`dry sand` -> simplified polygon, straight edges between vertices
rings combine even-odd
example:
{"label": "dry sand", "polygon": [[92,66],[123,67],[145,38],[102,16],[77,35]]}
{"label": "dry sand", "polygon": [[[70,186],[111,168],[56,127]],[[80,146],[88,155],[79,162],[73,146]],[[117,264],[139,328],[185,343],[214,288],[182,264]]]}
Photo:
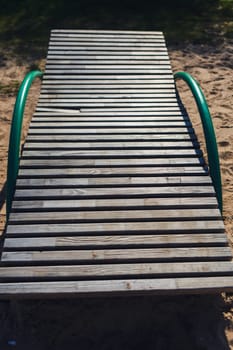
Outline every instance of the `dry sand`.
{"label": "dry sand", "polygon": [[[5,302],[0,303],[0,318],[0,349],[54,349],[115,349],[200,349],[233,349],[233,296],[229,295],[220,296],[189,296],[154,298],[116,298],[112,299],[61,301],[57,302],[51,301],[25,302],[21,303],[21,312],[11,312],[12,305]],[[232,103],[233,79],[232,42],[227,41],[216,47],[205,45],[188,45],[180,47],[168,47],[173,71],[184,70],[192,74],[200,83],[206,96],[213,119],[218,142],[222,173],[224,210],[223,214],[227,233],[232,246],[233,244],[233,216],[231,211],[233,202],[233,108]],[[0,172],[0,187],[5,187],[7,154],[10,123],[15,96],[1,94],[0,133],[1,146],[0,157],[1,165]],[[2,85],[12,85],[12,81],[22,81],[28,66],[19,64],[13,59],[1,60],[0,71],[0,80]],[[195,104],[188,89],[184,83],[179,82],[179,91],[200,139],[203,140],[200,121]],[[32,88],[26,108],[26,118],[23,129],[23,138],[25,137],[30,118],[39,92],[39,81]],[[5,207],[2,205],[0,229],[3,230],[5,219]],[[8,343],[11,339],[17,343]]]}

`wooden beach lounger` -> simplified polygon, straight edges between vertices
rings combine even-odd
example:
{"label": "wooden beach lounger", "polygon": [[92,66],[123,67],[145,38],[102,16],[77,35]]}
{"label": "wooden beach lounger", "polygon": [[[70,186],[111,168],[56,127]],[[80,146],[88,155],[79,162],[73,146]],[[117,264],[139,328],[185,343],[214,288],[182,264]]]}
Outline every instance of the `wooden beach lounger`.
{"label": "wooden beach lounger", "polygon": [[14,196],[4,239],[0,265],[0,299],[144,294],[211,293],[233,290],[233,274],[232,253],[228,244],[214,187],[189,118],[178,97],[163,36],[161,32],[72,30],[52,30],[39,101],[31,123],[21,159]]}

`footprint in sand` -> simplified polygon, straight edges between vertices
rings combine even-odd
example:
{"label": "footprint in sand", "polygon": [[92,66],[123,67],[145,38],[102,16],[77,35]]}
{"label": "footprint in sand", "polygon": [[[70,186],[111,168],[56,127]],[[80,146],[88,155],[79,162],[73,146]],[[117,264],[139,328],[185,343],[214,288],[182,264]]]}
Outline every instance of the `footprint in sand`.
{"label": "footprint in sand", "polygon": [[[225,147],[229,146],[229,142],[227,141],[220,141],[219,144],[219,146],[224,147]],[[230,153],[232,152],[227,152]]]}

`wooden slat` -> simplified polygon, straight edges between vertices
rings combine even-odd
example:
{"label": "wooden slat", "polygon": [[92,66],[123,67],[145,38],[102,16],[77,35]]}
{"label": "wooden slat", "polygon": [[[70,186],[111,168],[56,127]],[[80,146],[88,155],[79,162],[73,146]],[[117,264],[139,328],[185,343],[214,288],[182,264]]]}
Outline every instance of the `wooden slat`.
{"label": "wooden slat", "polygon": [[118,50],[108,50],[107,47],[105,51],[104,47],[101,51],[95,48],[91,49],[84,49],[82,50],[78,48],[69,48],[68,50],[64,50],[60,48],[56,50],[53,48],[48,50],[47,57],[48,60],[52,59],[56,59],[63,58],[67,59],[71,58],[72,59],[79,58],[79,59],[83,58],[92,59],[96,57],[97,60],[100,57],[104,57],[109,60],[118,58],[123,59],[140,59],[166,60],[165,59],[169,60],[169,58],[164,50],[141,51],[143,50],[137,51],[132,49],[128,50],[124,48],[122,51]]}
{"label": "wooden slat", "polygon": [[[178,234],[168,235],[128,235],[106,236],[99,236],[81,237],[77,236],[59,237],[43,237],[43,239],[37,237],[31,238],[8,238],[6,237],[4,245],[4,250],[10,251],[24,249],[39,249],[39,250],[55,248],[72,248],[78,249],[96,247],[94,248],[120,247],[124,248],[129,247],[160,247],[164,246],[169,247],[173,246],[175,248],[178,246],[202,246],[221,245],[225,246],[227,243],[227,239],[225,234],[198,234],[194,235],[184,234],[176,235]],[[233,263],[232,265],[232,272],[233,270]]]}
{"label": "wooden slat", "polygon": [[138,99],[139,98],[143,99],[152,98],[156,101],[175,102],[173,101],[177,102],[175,94],[175,92],[171,93],[165,93],[167,92],[159,93],[148,93],[144,89],[144,93],[133,93],[129,91],[128,93],[123,94],[119,92],[114,93],[114,94],[109,91],[105,91],[104,93],[99,93],[97,94],[91,90],[88,94],[83,91],[81,93],[79,92],[73,91],[69,93],[68,94],[66,90],[65,91],[61,93],[61,92],[50,93],[46,94],[42,93],[41,92],[40,99],[66,99],[71,100],[75,98],[80,99],[104,99],[102,98],[111,99],[130,99],[134,98]]}
{"label": "wooden slat", "polygon": [[138,107],[136,111],[135,108],[127,110],[116,108],[116,110],[99,111],[99,107],[97,112],[95,108],[91,112],[89,108],[86,112],[86,108],[76,109],[55,108],[50,106],[46,107],[37,107],[35,114],[36,115],[64,116],[73,116],[100,117],[114,117],[118,116],[127,118],[131,116],[139,117],[143,116],[162,117],[166,116],[169,120],[174,117],[181,118],[186,121],[187,115],[179,111],[156,110],[155,108],[149,108],[143,112],[139,109]]}
{"label": "wooden slat", "polygon": [[0,280],[28,279],[34,278],[42,280],[46,278],[58,280],[65,277],[81,278],[83,279],[93,277],[91,278],[110,277],[128,277],[132,276],[139,277],[153,276],[155,277],[174,276],[180,275],[187,276],[198,276],[229,275],[233,275],[233,264],[227,261],[221,262],[214,262],[186,262],[185,264],[181,262],[171,263],[143,263],[96,265],[92,265],[44,266],[40,266],[0,267]]}
{"label": "wooden slat", "polygon": [[118,134],[132,134],[136,133],[147,134],[164,134],[168,135],[177,134],[184,134],[193,133],[193,129],[184,127],[176,127],[170,128],[163,126],[165,127],[157,127],[145,128],[147,127],[136,128],[130,127],[132,128],[97,128],[99,129],[91,128],[75,128],[77,129],[72,128],[70,129],[66,128],[65,130],[61,128],[55,128],[47,129],[43,128],[39,129],[35,128],[36,129],[30,128],[29,131],[29,135],[42,134],[57,135],[61,134],[65,135],[74,134],[72,135],[87,134],[89,135],[94,134],[113,134],[111,135]]}
{"label": "wooden slat", "polygon": [[28,223],[32,222],[36,223],[57,222],[108,222],[119,222],[117,221],[126,222],[132,221],[136,222],[151,221],[187,220],[220,219],[220,214],[218,209],[176,209],[156,210],[152,209],[148,210],[140,210],[136,209],[132,210],[126,210],[124,207],[124,210],[92,211],[70,211],[58,212],[54,211],[48,212],[23,212],[11,213],[9,219],[9,223]]}
{"label": "wooden slat", "polygon": [[50,83],[53,79],[58,80],[63,80],[63,83],[66,84],[64,81],[65,80],[71,84],[75,83],[79,85],[82,80],[85,80],[85,84],[89,84],[95,81],[95,83],[100,83],[104,84],[108,81],[109,85],[114,82],[120,84],[124,81],[128,85],[131,81],[134,83],[139,83],[143,84],[146,83],[148,84],[161,83],[165,84],[170,83],[174,83],[173,77],[171,73],[158,76],[159,75],[153,74],[139,74],[141,75],[135,74],[108,74],[108,76],[99,73],[98,75],[93,74],[87,75],[89,74],[81,74],[77,76],[75,75],[61,75],[57,74],[53,75],[45,75],[43,79],[43,84],[45,80]]}
{"label": "wooden slat", "polygon": [[161,61],[157,62],[153,62],[149,61],[141,63],[137,61],[124,61],[120,64],[121,60],[113,61],[109,62],[109,60],[101,60],[103,61],[95,60],[88,63],[89,60],[84,61],[76,60],[71,61],[70,59],[66,60],[47,60],[46,68],[53,69],[91,69],[127,69],[130,73],[131,69],[140,69],[145,69],[149,72],[152,69],[156,69],[170,71],[170,66],[169,62],[162,63]]}
{"label": "wooden slat", "polygon": [[65,234],[68,235],[74,235],[78,234],[80,235],[91,234],[95,235],[102,234],[120,234],[122,233],[127,234],[138,233],[142,234],[148,232],[165,234],[170,233],[182,233],[187,232],[191,234],[194,233],[217,233],[224,232],[224,226],[222,220],[206,220],[200,221],[174,221],[176,222],[169,221],[165,222],[123,223],[100,223],[82,224],[78,223],[68,224],[34,224],[8,225],[7,230],[7,234],[16,236],[21,234],[25,235],[41,235],[45,236]]}
{"label": "wooden slat", "polygon": [[65,34],[66,35],[70,33],[74,34],[78,33],[77,34],[81,33],[97,35],[102,34],[107,34],[122,35],[126,35],[130,34],[135,35],[139,34],[140,35],[156,35],[163,36],[163,33],[160,31],[146,31],[126,30],[105,30],[81,29],[54,29],[52,30],[51,31],[51,35],[59,33],[61,34]]}
{"label": "wooden slat", "polygon": [[94,150],[103,149],[159,149],[163,148],[163,149],[194,148],[198,148],[199,144],[194,141],[169,141],[171,142],[165,141],[164,142],[158,141],[145,142],[122,141],[111,141],[105,142],[101,141],[97,142],[91,141],[93,142],[75,142],[77,141],[69,142],[30,142],[28,141],[24,147],[25,150],[54,149],[96,149]]}
{"label": "wooden slat", "polygon": [[87,39],[86,40],[79,43],[80,42],[74,41],[68,41],[66,40],[62,41],[56,40],[50,41],[49,45],[49,49],[63,49],[61,50],[68,49],[74,47],[75,49],[88,50],[88,48],[93,48],[96,50],[102,50],[100,49],[109,50],[121,50],[127,49],[140,50],[140,49],[144,51],[153,50],[156,48],[156,50],[165,51],[165,44],[162,40],[162,42],[145,42],[141,41],[133,42],[128,42],[128,40],[120,42],[110,42],[112,43],[106,42],[97,41],[92,42]]}
{"label": "wooden slat", "polygon": [[54,177],[50,178],[45,178],[41,177],[37,178],[24,178],[18,177],[16,185],[17,188],[44,187],[60,187],[64,188],[66,187],[73,188],[71,187],[94,186],[104,186],[123,185],[127,185],[127,184],[136,186],[139,185],[152,185],[157,186],[172,185],[176,186],[181,185],[191,185],[196,184],[200,186],[211,185],[212,181],[208,175],[206,174],[202,176],[161,176],[147,176],[145,177],[143,173],[142,175],[134,177],[135,176],[126,177],[128,176],[116,177],[113,176],[109,177],[96,177],[70,178],[58,178]]}
{"label": "wooden slat", "polygon": [[105,86],[105,88],[99,87],[99,89],[96,85],[92,85],[92,87],[88,87],[83,85],[83,88],[73,86],[73,89],[68,85],[61,86],[59,87],[51,85],[52,86],[45,86],[41,91],[41,96],[47,97],[55,95],[60,97],[67,96],[76,97],[78,93],[82,96],[86,95],[98,96],[104,94],[105,97],[112,95],[112,96],[117,95],[137,95],[137,97],[142,97],[146,95],[150,95],[156,97],[161,97],[166,96],[171,97],[175,95],[175,89],[171,87],[156,89],[152,87],[144,88],[144,89],[139,86],[135,88],[130,89],[126,88],[111,87]]}
{"label": "wooden slat", "polygon": [[157,39],[163,39],[164,41],[164,37],[162,33],[153,32],[155,33],[150,35],[146,34],[134,34],[136,33],[130,34],[120,33],[117,31],[113,33],[106,33],[101,31],[99,32],[95,32],[95,35],[88,33],[76,32],[70,33],[72,32],[66,32],[60,33],[52,32],[50,37],[51,39],[56,38],[85,38],[90,38],[94,40],[99,38],[118,39],[141,39],[150,40],[150,37],[152,40]]}
{"label": "wooden slat", "polygon": [[36,210],[67,209],[72,207],[73,209],[88,210],[88,208],[103,208],[107,209],[116,208],[126,209],[129,208],[152,207],[156,207],[157,209],[164,208],[209,208],[207,207],[216,208],[219,206],[215,197],[187,197],[183,198],[178,196],[176,199],[172,198],[138,198],[136,202],[135,199],[130,199],[126,198],[122,199],[84,199],[80,200],[72,199],[66,200],[58,199],[54,200],[50,199],[46,200],[18,200],[13,202],[12,207],[14,211],[24,211],[28,210],[29,211]]}
{"label": "wooden slat", "polygon": [[141,106],[148,107],[152,107],[156,106],[157,109],[161,108],[162,110],[173,111],[179,111],[179,107],[175,104],[177,103],[171,104],[173,103],[167,104],[162,104],[162,102],[160,107],[159,108],[155,102],[123,102],[111,102],[107,100],[94,102],[92,101],[68,102],[64,101],[64,102],[58,100],[56,103],[56,101],[52,102],[48,101],[39,101],[38,103],[38,107],[49,107],[47,106],[63,107],[68,108],[93,107],[143,107]]}
{"label": "wooden slat", "polygon": [[233,256],[229,247],[204,247],[192,248],[158,248],[136,249],[114,249],[100,250],[102,249],[94,250],[67,250],[39,251],[30,251],[2,252],[2,262],[12,262],[16,261],[25,262],[31,262],[72,261],[82,262],[109,261],[126,261],[152,261],[156,262],[158,260],[168,261],[175,260],[197,261],[201,259],[216,260],[216,259],[225,260],[229,259]]}
{"label": "wooden slat", "polygon": [[[90,157],[88,158],[95,157],[99,158],[103,157],[128,158],[133,156],[140,157],[169,157],[169,158],[197,156],[201,156],[201,152],[199,150],[191,149],[181,149],[171,150],[167,149],[157,150],[130,150],[123,149],[119,150],[73,150],[43,150],[25,151],[23,155],[24,158],[36,157],[37,158],[45,158],[53,156],[55,158],[61,158]],[[115,171],[109,170],[108,174],[114,174]],[[187,169],[187,173],[191,171],[191,169]],[[60,133],[57,129],[55,133]],[[48,129],[45,133],[49,134]],[[150,173],[152,170],[147,169]],[[184,170],[180,169],[179,168],[179,172]],[[167,169],[163,169],[163,174],[165,170]],[[154,171],[155,173],[158,171]]]}
{"label": "wooden slat", "polygon": [[186,121],[190,126],[188,118],[180,115],[170,116],[155,116],[151,115],[142,117],[142,116],[113,116],[94,116],[92,113],[89,117],[88,113],[86,117],[85,113],[80,113],[77,117],[77,115],[68,114],[64,119],[64,113],[54,113],[54,114],[47,112],[46,114],[42,112],[36,112],[33,117],[33,121],[31,121],[31,126],[33,126],[35,122],[56,122],[59,126],[59,123],[80,122],[90,122],[88,123],[97,122],[112,122],[110,123],[116,122],[120,122],[120,121],[128,123],[129,122],[139,122],[147,124],[147,122],[182,122]]}
{"label": "wooden slat", "polygon": [[35,121],[30,125],[30,129],[36,128],[43,128],[41,127],[50,128],[48,127],[54,128],[75,127],[73,128],[89,127],[92,129],[98,127],[107,128],[111,127],[114,128],[118,127],[119,128],[130,127],[134,128],[141,127],[147,128],[151,126],[156,128],[161,127],[174,127],[191,127],[191,123],[188,121],[180,119],[182,120],[170,121],[133,121],[107,121],[103,121],[99,120],[99,121],[88,122],[77,121],[73,122],[62,121],[58,124],[56,121],[50,122],[41,122]]}
{"label": "wooden slat", "polygon": [[124,116],[126,112],[138,112],[155,112],[155,115],[160,115],[161,112],[165,111],[169,112],[169,116],[173,115],[173,110],[178,111],[181,115],[185,115],[186,117],[186,114],[183,109],[179,106],[179,108],[175,108],[169,107],[170,108],[152,106],[154,107],[145,107],[147,106],[142,107],[138,107],[132,108],[132,106],[124,107],[125,108],[119,107],[115,107],[108,106],[104,107],[98,107],[94,109],[91,107],[85,108],[81,108],[80,111],[82,113],[88,113],[88,114],[92,113],[105,112],[109,113],[120,112],[120,113],[124,112]]}
{"label": "wooden slat", "polygon": [[141,64],[137,62],[133,64],[129,62],[130,63],[126,63],[120,64],[120,61],[113,62],[109,62],[108,60],[101,62],[96,61],[88,64],[88,62],[82,63],[76,62],[78,61],[72,62],[68,61],[68,63],[62,63],[58,61],[54,63],[52,63],[49,59],[46,66],[46,70],[68,70],[68,71],[76,69],[79,70],[79,69],[83,69],[84,71],[89,69],[102,70],[106,69],[127,70],[127,73],[131,72],[131,70],[145,70],[149,73],[151,70],[168,71],[170,74],[170,65],[166,63],[164,64],[159,63],[159,64],[146,62]]}
{"label": "wooden slat", "polygon": [[[135,176],[139,175],[162,176],[174,175],[178,176],[191,175],[204,175],[207,171],[200,166],[192,167],[181,167],[177,168],[173,167],[169,168],[161,167],[162,168],[156,167],[157,168],[149,167],[115,167],[97,168],[99,167],[91,168],[62,168],[36,169],[19,169],[19,177],[39,177],[43,176],[56,177],[62,177],[71,176],[75,177],[82,176],[88,177],[93,176]],[[206,191],[206,187],[202,190],[204,194]],[[129,189],[129,194],[131,193]],[[176,192],[176,189],[173,191]],[[148,191],[149,194],[149,188]]]}
{"label": "wooden slat", "polygon": [[[48,135],[44,134],[40,135],[29,134],[27,138],[27,142],[43,142],[41,141],[50,142],[62,141],[64,142],[75,141],[79,140],[80,142],[85,140],[86,141],[101,141],[103,142],[112,140],[113,141],[128,140],[141,142],[150,140],[153,141],[157,140],[164,141],[181,141],[196,140],[196,135],[187,133],[183,134],[173,134],[169,135],[163,134],[140,134],[140,132],[133,134],[104,134],[106,135],[98,134],[89,134],[84,135],[80,134],[77,139],[77,135],[68,134],[70,135],[61,135],[63,134],[58,135],[54,134],[52,135]],[[180,162],[179,158],[177,158],[177,161]]]}
{"label": "wooden slat", "polygon": [[66,69],[68,70],[62,69],[52,69],[46,68],[45,72],[50,78],[54,76],[54,77],[58,78],[58,75],[62,75],[66,78],[71,75],[71,76],[75,77],[76,75],[83,74],[90,74],[88,75],[95,74],[125,74],[125,76],[129,76],[131,74],[140,74],[144,75],[145,73],[153,75],[154,74],[160,74],[166,76],[166,75],[170,76],[170,70],[164,69],[153,69],[153,68],[149,70],[145,69],[133,69],[133,68],[129,70],[128,68],[121,69],[113,68],[108,68],[102,69],[98,68],[76,69]]}
{"label": "wooden slat", "polygon": [[17,294],[17,297],[25,298],[32,298],[51,297],[55,292],[57,297],[85,296],[90,295],[94,296],[117,295],[130,295],[141,294],[146,295],[157,294],[157,295],[170,293],[177,294],[182,293],[184,294],[219,293],[223,291],[233,292],[233,276],[213,276],[215,277],[183,278],[174,278],[131,280],[133,279],[123,280],[87,281],[73,281],[51,282],[31,282],[11,283],[0,283],[0,295],[2,299],[12,297]]}
{"label": "wooden slat", "polygon": [[71,91],[79,89],[84,92],[86,89],[90,89],[92,91],[97,89],[101,91],[105,91],[109,90],[110,91],[113,89],[123,91],[127,89],[138,91],[138,89],[145,90],[150,89],[154,91],[158,89],[158,92],[165,90],[170,90],[174,91],[175,89],[174,83],[170,80],[166,81],[167,80],[159,80],[152,82],[149,80],[141,81],[143,80],[134,81],[130,84],[124,79],[121,84],[118,80],[106,80],[106,78],[98,81],[96,80],[89,81],[81,80],[76,82],[70,81],[58,80],[54,80],[44,79],[43,82],[41,91],[44,91],[52,89],[60,90],[61,89],[72,89]]}
{"label": "wooden slat", "polygon": [[94,65],[98,64],[119,65],[148,65],[146,64],[153,65],[159,67],[164,65],[170,67],[170,62],[167,56],[155,56],[157,55],[151,56],[121,56],[108,56],[102,55],[88,56],[90,55],[84,56],[76,55],[71,57],[67,55],[61,56],[54,55],[47,57],[47,66],[54,65],[67,65],[72,66],[73,64],[77,65],[90,65],[90,64]]}
{"label": "wooden slat", "polygon": [[[66,197],[71,199],[73,197],[110,197],[119,196],[124,197],[145,195],[149,197],[150,196],[172,196],[191,195],[196,196],[204,194],[214,194],[215,192],[212,186],[199,186],[172,186],[166,187],[164,186],[160,188],[158,187],[133,187],[99,188],[87,188],[59,189],[32,189],[34,190],[26,189],[20,189],[16,190],[15,194],[15,198],[40,198],[38,197],[47,198]],[[37,168],[38,173],[38,177],[42,175],[40,171],[39,172]]]}
{"label": "wooden slat", "polygon": [[135,36],[120,37],[117,35],[110,35],[112,36],[107,35],[103,36],[97,35],[93,37],[94,36],[88,35],[90,36],[73,35],[69,34],[69,35],[60,36],[56,35],[52,35],[50,40],[50,44],[52,44],[58,42],[62,45],[63,44],[70,44],[77,43],[77,45],[84,42],[90,44],[94,43],[95,44],[97,43],[104,44],[104,43],[109,45],[121,43],[124,45],[126,43],[144,44],[144,42],[146,47],[149,44],[159,44],[161,43],[165,45],[164,40],[162,36],[160,37],[151,36],[149,37],[145,36],[141,37],[139,36],[135,37]]}
{"label": "wooden slat", "polygon": [[56,100],[51,101],[51,99],[40,99],[38,103],[38,107],[59,106],[63,106],[67,108],[74,107],[106,107],[129,107],[127,108],[134,107],[153,107],[158,110],[177,111],[181,111],[176,102],[163,102],[157,103],[152,99],[145,99],[145,101],[141,100],[133,99],[129,99],[125,101],[121,100],[102,99],[100,100],[96,99],[90,100],[92,99],[79,99],[75,100],[75,99],[69,101],[65,99],[61,100]]}
{"label": "wooden slat", "polygon": [[146,94],[152,94],[158,97],[165,95],[173,96],[175,93],[175,89],[171,86],[163,87],[159,88],[154,86],[150,86],[142,88],[142,86],[138,86],[131,88],[126,88],[115,86],[107,86],[103,87],[95,85],[87,86],[86,85],[78,86],[73,85],[73,88],[68,85],[61,85],[63,86],[45,85],[41,90],[41,95],[48,95],[48,96],[53,94],[57,95],[59,94],[64,95],[69,94],[69,96],[80,94],[84,95],[87,94],[103,94],[107,95],[112,94],[136,94],[142,96]]}
{"label": "wooden slat", "polygon": [[[201,159],[194,157],[189,158],[176,158],[166,159],[160,158],[159,159],[153,158],[149,158],[141,159],[143,158],[124,159],[118,158],[120,159],[63,159],[59,160],[55,159],[22,159],[20,163],[20,168],[34,168],[39,167],[43,168],[62,167],[67,167],[92,166],[127,166],[133,165],[138,166],[147,165],[162,166],[177,166],[184,165],[182,166],[191,165],[205,165]],[[143,180],[145,184],[149,180],[145,177]],[[156,179],[153,180],[156,181]]]}

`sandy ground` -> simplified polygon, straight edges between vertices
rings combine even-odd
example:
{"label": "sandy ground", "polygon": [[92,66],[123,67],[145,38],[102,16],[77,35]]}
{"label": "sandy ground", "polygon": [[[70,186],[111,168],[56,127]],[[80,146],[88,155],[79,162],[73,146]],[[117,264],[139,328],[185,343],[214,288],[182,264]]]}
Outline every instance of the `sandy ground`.
{"label": "sandy ground", "polygon": [[[233,349],[233,296],[228,295],[210,296],[149,297],[103,299],[84,299],[69,301],[42,301],[32,302],[26,301],[17,306],[0,301],[0,349],[57,349],[93,349],[187,349],[209,349],[214,350]],[[168,47],[173,71],[184,70],[189,72],[200,82],[208,102],[213,119],[218,142],[222,173],[224,210],[223,215],[229,240],[233,246],[233,218],[231,209],[233,196],[233,116],[232,97],[233,85],[232,62],[233,47],[232,42],[227,41],[216,47],[205,45],[189,45],[177,47]],[[0,91],[1,102],[0,113],[0,148],[0,174],[1,200],[3,204],[9,130],[15,95],[13,91],[7,95]],[[13,59],[0,60],[0,80],[2,85],[11,87],[13,82],[22,80],[28,68],[28,65],[21,65]],[[200,121],[195,104],[188,89],[184,83],[179,82],[179,91],[192,120],[199,138],[203,139]],[[38,96],[40,83],[36,82],[31,90],[26,109],[26,118],[23,128],[23,139],[26,135],[26,131]],[[5,206],[1,204],[1,211],[0,230],[3,230],[5,219]]]}

